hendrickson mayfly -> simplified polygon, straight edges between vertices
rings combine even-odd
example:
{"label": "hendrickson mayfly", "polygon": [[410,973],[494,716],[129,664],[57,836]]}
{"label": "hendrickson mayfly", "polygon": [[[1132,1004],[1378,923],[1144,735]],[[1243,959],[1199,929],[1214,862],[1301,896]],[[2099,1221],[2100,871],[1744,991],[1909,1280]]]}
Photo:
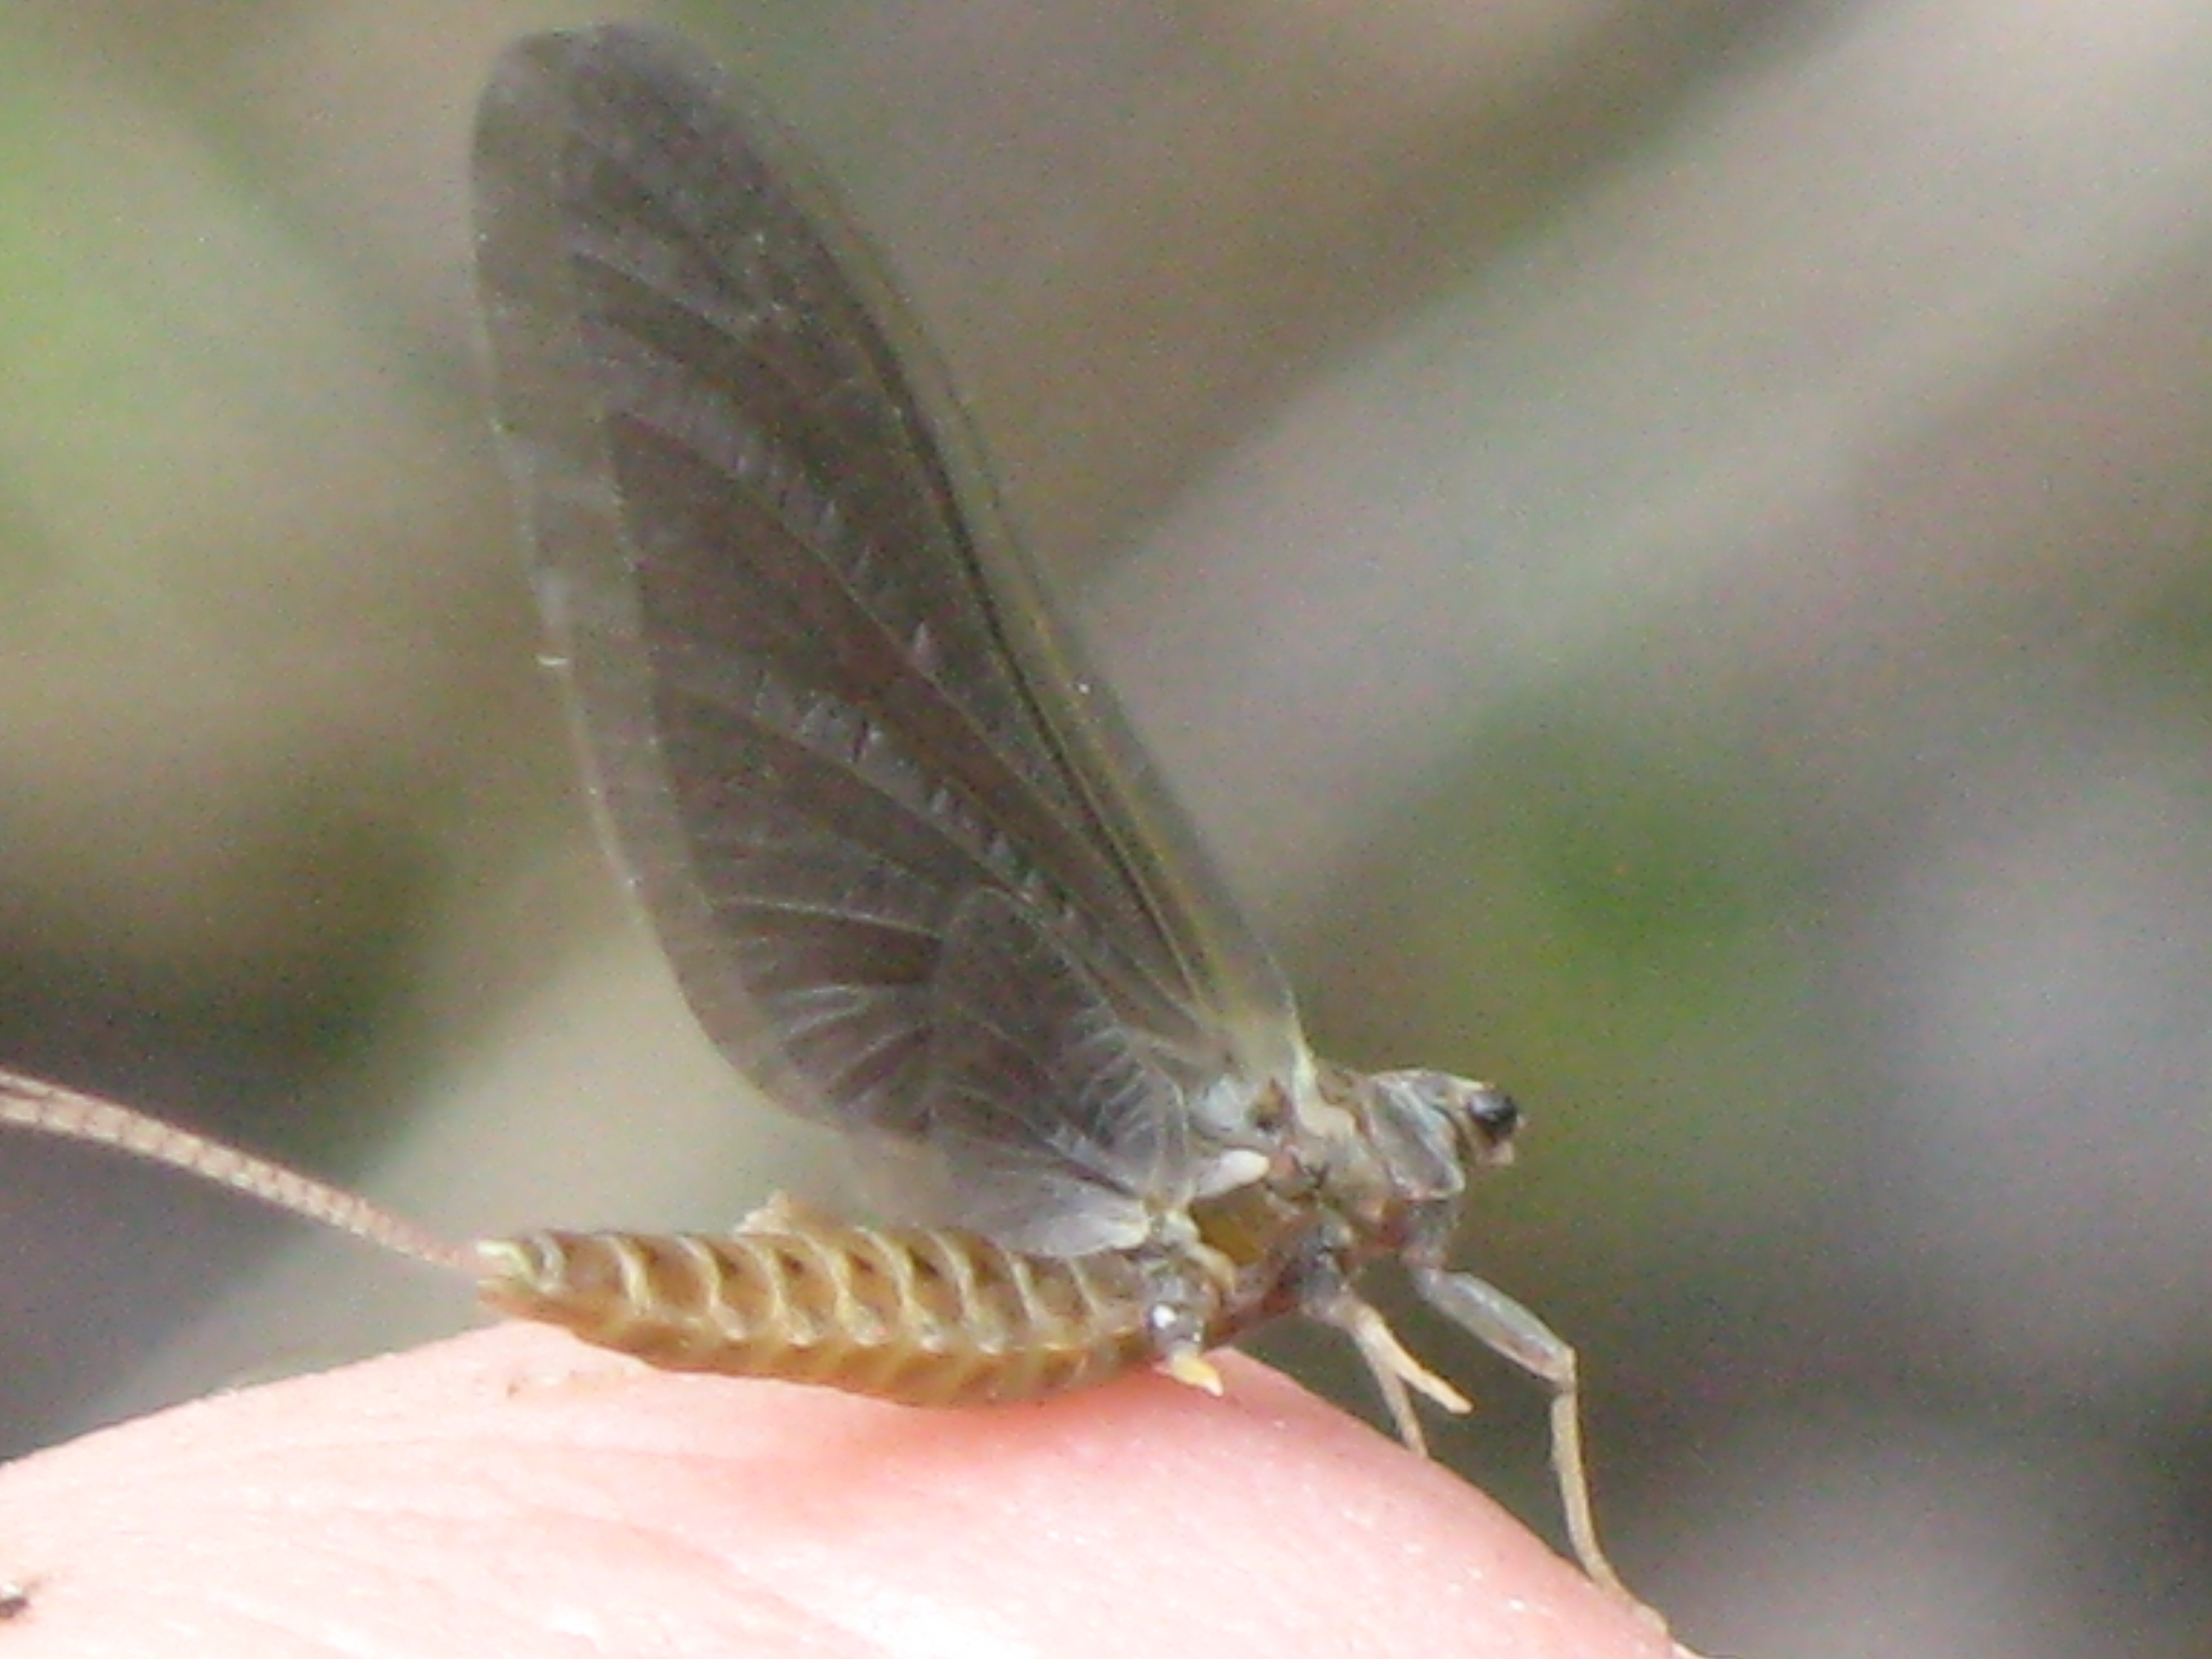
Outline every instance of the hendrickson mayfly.
{"label": "hendrickson mayfly", "polygon": [[536,590],[616,860],[646,908],[698,1019],[727,1056],[793,1113],[838,1127],[899,1168],[902,1212],[861,1225],[780,1199],[725,1235],[544,1231],[454,1249],[350,1196],[101,1100],[0,1074],[0,1121],[114,1146],[191,1170],[475,1279],[486,1303],[672,1368],[795,1378],[921,1406],[1035,1399],[1146,1365],[1218,1391],[1207,1352],[1285,1312],[1307,1314],[1352,1338],[1408,1444],[1424,1445],[1413,1395],[1457,1413],[1467,1400],[1405,1350],[1353,1281],[1370,1262],[1396,1260],[1429,1304],[1551,1389],[1553,1462],[1573,1549],[1592,1578],[1618,1589],[1590,1513],[1574,1352],[1517,1302],[1444,1262],[1471,1176],[1508,1160],[1519,1113],[1501,1091],[1431,1070],[1354,1073],[1311,1054],[1285,985],[997,516],[957,410],[886,281],[785,141],[674,41],[614,26],[521,40],[500,62],[482,106],[475,151],[478,272],[507,461],[526,521]]}

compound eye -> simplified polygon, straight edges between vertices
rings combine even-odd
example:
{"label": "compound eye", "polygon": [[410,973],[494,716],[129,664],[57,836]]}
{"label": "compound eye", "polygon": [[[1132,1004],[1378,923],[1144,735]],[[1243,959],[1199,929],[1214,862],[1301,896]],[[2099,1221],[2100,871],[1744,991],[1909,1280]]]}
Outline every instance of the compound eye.
{"label": "compound eye", "polygon": [[1486,1148],[1494,1152],[1508,1145],[1520,1126],[1522,1113],[1516,1103],[1501,1089],[1483,1084],[1471,1090],[1465,1103],[1468,1119],[1476,1136]]}

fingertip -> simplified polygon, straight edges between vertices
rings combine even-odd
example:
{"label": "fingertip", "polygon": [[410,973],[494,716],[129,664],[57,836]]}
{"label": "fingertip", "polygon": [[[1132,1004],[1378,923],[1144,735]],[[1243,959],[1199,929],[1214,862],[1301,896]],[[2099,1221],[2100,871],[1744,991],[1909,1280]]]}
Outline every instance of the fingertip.
{"label": "fingertip", "polygon": [[532,1651],[584,1627],[611,1650],[842,1651],[1042,1650],[1059,1655],[1184,1650],[1202,1635],[1212,1656],[1365,1651],[1607,1655],[1668,1650],[1488,1500],[1249,1360],[1224,1356],[1227,1397],[1215,1401],[1155,1376],[1032,1407],[928,1413],[798,1387],[658,1373],[550,1332],[509,1324],[416,1352],[162,1413],[0,1470],[0,1577],[35,1580],[40,1593],[9,1632],[20,1652],[167,1653],[182,1608],[224,1653],[337,1650],[370,1633],[409,1653]]}

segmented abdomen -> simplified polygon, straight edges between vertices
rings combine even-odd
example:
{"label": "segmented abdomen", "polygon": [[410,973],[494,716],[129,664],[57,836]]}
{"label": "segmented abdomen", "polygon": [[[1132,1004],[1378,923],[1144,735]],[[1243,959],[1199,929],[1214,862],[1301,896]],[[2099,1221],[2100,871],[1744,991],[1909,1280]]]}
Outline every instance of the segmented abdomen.
{"label": "segmented abdomen", "polygon": [[973,1405],[1036,1398],[1092,1383],[1153,1359],[1140,1274],[1127,1257],[1109,1254],[1071,1260],[1017,1255],[971,1234],[939,1230],[873,1230],[808,1218],[773,1229],[717,1235],[544,1231],[478,1244],[483,1299],[499,1311],[559,1325],[586,1340],[670,1369],[782,1378],[921,1406]]}

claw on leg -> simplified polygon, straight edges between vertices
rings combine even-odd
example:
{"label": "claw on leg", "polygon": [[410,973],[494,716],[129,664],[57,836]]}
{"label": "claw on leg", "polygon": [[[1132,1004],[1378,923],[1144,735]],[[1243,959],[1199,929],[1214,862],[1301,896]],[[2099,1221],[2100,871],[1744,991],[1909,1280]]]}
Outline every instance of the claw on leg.
{"label": "claw on leg", "polygon": [[1159,1360],[1158,1369],[1174,1380],[1212,1396],[1221,1397],[1225,1392],[1224,1383],[1217,1368],[1200,1352],[1194,1349],[1178,1348]]}

